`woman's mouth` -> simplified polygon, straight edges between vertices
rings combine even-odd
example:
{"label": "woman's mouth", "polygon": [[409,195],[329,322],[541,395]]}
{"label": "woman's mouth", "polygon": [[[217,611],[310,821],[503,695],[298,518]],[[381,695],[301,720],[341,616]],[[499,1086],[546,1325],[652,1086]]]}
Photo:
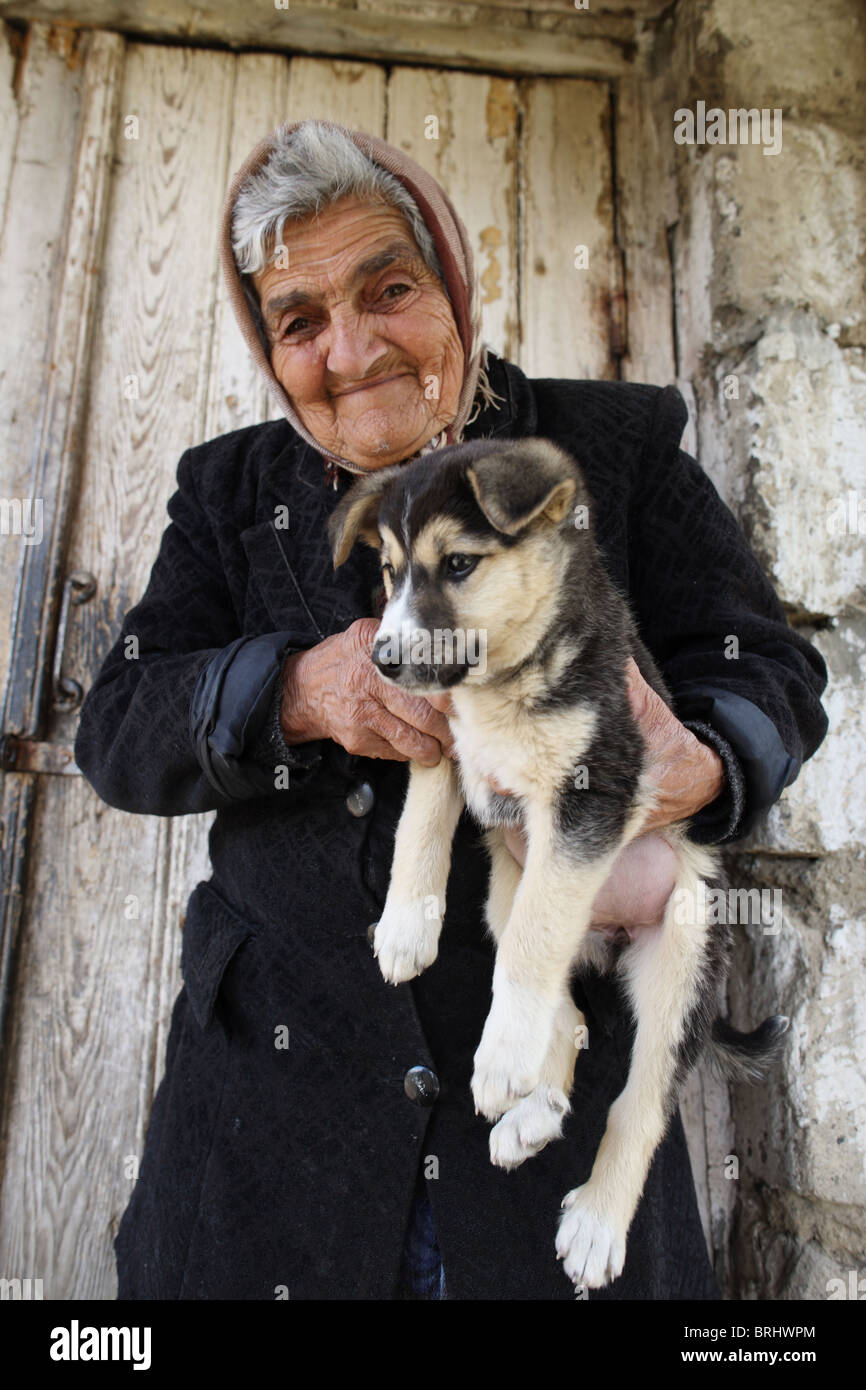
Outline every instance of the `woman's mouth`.
{"label": "woman's mouth", "polygon": [[342,396],[356,393],[376,388],[410,375],[407,371],[380,378],[373,381],[359,384],[344,391],[335,394]]}

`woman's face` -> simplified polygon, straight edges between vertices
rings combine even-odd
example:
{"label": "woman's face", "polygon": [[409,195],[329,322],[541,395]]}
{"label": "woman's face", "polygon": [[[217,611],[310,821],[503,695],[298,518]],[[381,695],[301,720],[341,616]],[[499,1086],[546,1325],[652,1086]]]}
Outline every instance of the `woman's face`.
{"label": "woman's face", "polygon": [[437,276],[425,265],[403,215],[393,207],[352,198],[343,199],[306,221],[285,225],[282,244],[265,269],[254,277],[269,341],[271,366],[307,430],[328,451],[372,470],[408,458],[455,419],[463,377],[464,354],[448,297]]}

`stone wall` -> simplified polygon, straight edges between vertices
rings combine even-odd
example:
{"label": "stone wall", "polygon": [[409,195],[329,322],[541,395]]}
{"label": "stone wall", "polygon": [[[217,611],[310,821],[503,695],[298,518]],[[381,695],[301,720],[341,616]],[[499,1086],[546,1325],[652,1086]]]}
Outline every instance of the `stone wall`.
{"label": "stone wall", "polygon": [[[862,81],[866,68],[863,8],[853,0],[793,0],[747,6],[728,0],[689,0],[647,32],[654,116],[671,129],[667,175],[675,184],[679,221],[669,229],[678,377],[694,411],[697,455],[740,520],[795,625],[816,643],[828,662],[830,733],[821,749],[750,839],[725,856],[730,882],[738,888],[779,889],[783,906],[782,926],[738,925],[730,1013],[741,1027],[780,1011],[792,1018],[784,1067],[765,1087],[733,1090],[730,1115],[717,1102],[711,1201],[721,1223],[712,1235],[727,1293],[738,1298],[819,1299],[840,1295],[832,1280],[866,1275],[866,989],[866,878],[864,874],[866,613],[863,558],[866,535],[866,297],[863,278],[864,180]],[[678,144],[673,141],[674,112],[704,107],[781,110],[782,151],[766,156],[760,144]]]}

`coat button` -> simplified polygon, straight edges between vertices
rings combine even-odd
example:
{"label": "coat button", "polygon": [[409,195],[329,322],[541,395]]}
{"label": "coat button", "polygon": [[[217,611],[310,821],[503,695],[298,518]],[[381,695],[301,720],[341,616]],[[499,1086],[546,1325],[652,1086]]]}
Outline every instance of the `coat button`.
{"label": "coat button", "polygon": [[420,1106],[429,1107],[435,1102],[439,1092],[439,1080],[435,1073],[427,1067],[419,1065],[409,1069],[404,1076],[404,1090],[408,1098]]}
{"label": "coat button", "polygon": [[351,790],[346,799],[346,807],[354,817],[362,817],[368,814],[373,806],[375,798],[372,786],[367,782],[363,782]]}

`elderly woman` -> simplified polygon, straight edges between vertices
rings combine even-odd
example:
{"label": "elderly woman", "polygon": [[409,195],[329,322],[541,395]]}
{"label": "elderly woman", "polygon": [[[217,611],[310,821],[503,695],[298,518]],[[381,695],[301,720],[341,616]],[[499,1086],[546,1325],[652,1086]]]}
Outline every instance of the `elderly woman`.
{"label": "elderly woman", "polygon": [[[122,1299],[574,1298],[554,1253],[560,1197],[588,1175],[610,1104],[626,1080],[630,1027],[613,985],[592,976],[573,987],[589,1025],[563,1139],[511,1173],[490,1165],[487,1122],[475,1115],[468,1082],[490,995],[493,958],[483,919],[487,867],[478,829],[465,813],[457,830],[440,958],[422,977],[393,989],[383,984],[367,935],[383,906],[409,759],[431,764],[452,753],[444,711],[383,682],[369,658],[383,597],[376,552],[360,546],[335,574],[325,524],[353,476],[478,436],[548,436],[576,454],[596,501],[596,532],[612,577],[631,597],[642,635],[676,697],[676,718],[632,672],[632,702],[654,752],[660,807],[595,904],[597,922],[651,931],[671,890],[664,843],[652,828],[688,817],[700,841],[731,842],[779,797],[825,734],[823,661],[790,627],[737,526],[699,466],[679,448],[687,411],[675,389],[610,382],[534,380],[481,346],[477,282],[466,232],[443,190],[411,159],[383,142],[324,122],[281,127],[254,149],[230,186],[220,252],[231,302],[247,344],[285,418],[239,430],[184,452],[161,546],[144,598],[131,610],[84,704],[75,751],[78,764],[105,802],[135,813],[177,815],[217,809],[209,846],[214,874],[191,892],[183,930],[182,977],[138,1181],[115,1242]],[[681,1122],[676,1115],[658,1151],[633,1225],[623,1275],[592,1298],[710,1298],[718,1295],[700,1226]],[[134,633],[140,659],[124,659]]]}

